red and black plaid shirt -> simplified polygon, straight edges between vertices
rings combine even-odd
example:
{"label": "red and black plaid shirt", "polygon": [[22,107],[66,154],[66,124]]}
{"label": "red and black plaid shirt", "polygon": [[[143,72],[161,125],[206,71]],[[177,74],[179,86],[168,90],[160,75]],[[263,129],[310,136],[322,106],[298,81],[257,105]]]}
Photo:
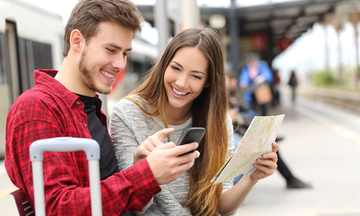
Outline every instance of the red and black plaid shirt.
{"label": "red and black plaid shirt", "polygon": [[[35,87],[25,92],[15,101],[10,110],[7,118],[6,133],[6,143],[5,164],[7,172],[14,185],[25,191],[34,209],[34,200],[32,170],[29,154],[29,148],[31,143],[37,140],[58,137],[74,137],[91,138],[87,125],[87,116],[84,112],[84,104],[80,101],[78,96],[68,90],[61,84],[46,73],[54,74],[58,71],[48,70],[36,71],[34,75]],[[47,215],[91,215],[91,207],[88,168],[88,162],[84,152],[62,153],[55,153],[45,152],[43,164],[44,178],[45,202]],[[101,182],[102,206],[104,215],[120,215],[128,210],[139,211],[148,203],[153,196],[161,190],[152,173],[147,160],[143,159],[131,167],[109,177]],[[101,121],[106,125],[106,117],[102,113]]]}

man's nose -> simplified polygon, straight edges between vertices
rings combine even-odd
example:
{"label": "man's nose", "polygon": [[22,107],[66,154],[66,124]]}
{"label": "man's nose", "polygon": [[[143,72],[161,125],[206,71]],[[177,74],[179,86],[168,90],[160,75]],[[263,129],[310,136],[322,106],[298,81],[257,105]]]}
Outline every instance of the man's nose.
{"label": "man's nose", "polygon": [[121,56],[117,56],[112,62],[112,67],[118,72],[122,70],[126,67],[127,61],[127,56],[124,56],[122,53]]}

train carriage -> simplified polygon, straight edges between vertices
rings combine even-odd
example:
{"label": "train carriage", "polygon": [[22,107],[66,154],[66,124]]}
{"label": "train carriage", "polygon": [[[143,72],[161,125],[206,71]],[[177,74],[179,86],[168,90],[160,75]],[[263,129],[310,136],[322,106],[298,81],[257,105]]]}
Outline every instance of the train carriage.
{"label": "train carriage", "polygon": [[63,25],[61,16],[35,7],[25,3],[15,0],[0,0],[0,93],[0,99],[1,103],[0,108],[0,157],[4,157],[5,145],[5,127],[7,114],[12,104],[21,93],[34,86],[33,77],[33,71],[37,68],[57,68],[61,65],[62,57],[61,53],[62,47]]}

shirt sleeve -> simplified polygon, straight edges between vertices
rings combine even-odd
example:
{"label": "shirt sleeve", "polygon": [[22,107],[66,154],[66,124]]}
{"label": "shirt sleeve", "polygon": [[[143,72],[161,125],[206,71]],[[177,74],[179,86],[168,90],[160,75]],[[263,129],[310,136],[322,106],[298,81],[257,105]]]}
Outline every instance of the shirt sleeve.
{"label": "shirt sleeve", "polygon": [[242,87],[246,87],[250,85],[251,84],[251,80],[249,74],[248,67],[245,65],[241,71],[239,79],[239,85],[244,86]]}
{"label": "shirt sleeve", "polygon": [[[234,152],[235,148],[234,144],[233,131],[233,127],[231,119],[231,117],[227,114],[226,120],[228,139],[228,152],[226,160],[228,160]],[[234,178],[232,178],[227,181],[224,181],[223,184],[223,189],[222,193],[230,189],[234,186],[233,183]],[[235,212],[230,215],[231,216],[235,216],[237,211],[237,209]]]}
{"label": "shirt sleeve", "polygon": [[[146,118],[138,106],[130,100],[123,99],[114,106],[112,112],[110,120],[110,132],[112,140],[114,144],[119,167],[121,169],[125,169],[129,167],[133,164],[133,153],[138,146],[144,141],[145,141],[149,132],[153,129],[148,127],[148,132],[141,130],[145,125]],[[148,204],[141,211],[133,212],[137,215],[155,216],[162,215],[166,215],[189,216],[191,215],[188,209],[182,206],[174,197],[168,189],[169,185],[161,185],[162,191],[154,196]],[[135,127],[137,131],[133,131]]]}
{"label": "shirt sleeve", "polygon": [[264,76],[266,82],[271,83],[273,80],[274,79],[273,74],[271,70],[267,64],[266,62],[261,61],[260,71],[260,75]]}
{"label": "shirt sleeve", "polygon": [[[46,152],[44,155],[43,166],[45,199],[45,203],[47,215],[91,215],[91,202],[88,171],[88,162],[84,152],[61,153],[52,153]],[[49,110],[45,105],[37,104],[34,108],[24,113],[30,120],[24,122],[14,127],[7,128],[6,149],[6,160],[5,165],[10,178],[15,185],[25,191],[32,206],[34,209],[34,201],[32,171],[29,153],[29,148],[32,142],[42,139],[66,136],[57,122],[57,117],[53,114],[53,110]],[[154,177],[146,160],[143,160],[135,165],[110,177],[105,180],[101,181],[101,195],[103,215],[120,215],[129,210],[136,211],[140,211],[152,197],[161,190]],[[12,117],[13,122],[20,121],[22,111],[17,110]]]}

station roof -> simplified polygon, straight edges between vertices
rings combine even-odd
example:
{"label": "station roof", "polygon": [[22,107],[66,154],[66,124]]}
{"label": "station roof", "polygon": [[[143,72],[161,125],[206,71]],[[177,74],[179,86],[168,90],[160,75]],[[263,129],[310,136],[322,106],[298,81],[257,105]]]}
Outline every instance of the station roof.
{"label": "station roof", "polygon": [[[266,4],[244,7],[236,7],[236,13],[239,32],[239,36],[247,36],[258,33],[265,33],[267,36],[271,51],[279,40],[285,36],[292,41],[299,37],[316,23],[324,20],[326,15],[334,12],[336,4],[347,1],[349,0],[293,0],[291,1],[285,1],[274,3],[270,1]],[[220,14],[224,16],[229,24],[229,8],[219,7],[200,7],[200,15],[203,21],[208,24],[211,16],[215,14]],[[147,21],[152,22],[154,18],[153,13],[153,6],[143,6],[139,5],[138,7]]]}
{"label": "station roof", "polygon": [[[314,23],[324,20],[326,14],[332,13],[336,4],[340,2],[344,2],[346,0],[301,0],[297,1],[291,1],[246,7],[238,7],[236,10],[241,35],[246,35],[257,32],[266,31],[271,31],[271,38],[275,41],[286,35],[290,39],[294,40],[308,29],[311,28]],[[212,14],[219,13],[227,17],[228,9],[224,8],[201,8],[201,17],[207,21]]]}

